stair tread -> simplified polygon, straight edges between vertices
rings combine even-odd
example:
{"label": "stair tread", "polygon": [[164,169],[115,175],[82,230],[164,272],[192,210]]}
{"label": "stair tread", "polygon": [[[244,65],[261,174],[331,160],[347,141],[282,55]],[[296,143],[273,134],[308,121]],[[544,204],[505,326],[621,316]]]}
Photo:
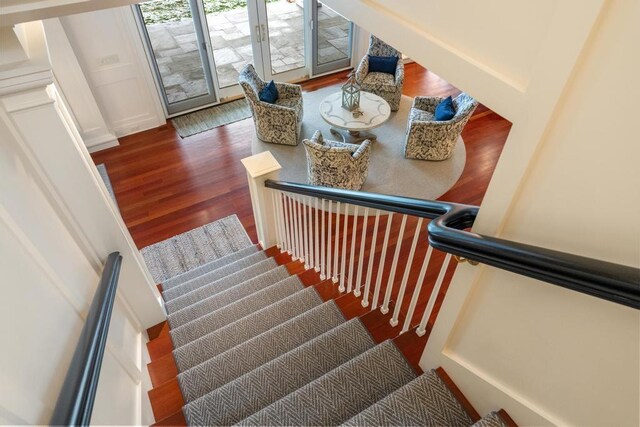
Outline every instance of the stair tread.
{"label": "stair tread", "polygon": [[173,352],[179,371],[182,372],[232,348],[319,305],[323,302],[314,288],[306,288],[262,309],[240,319],[220,329],[195,340],[188,344],[178,348]]}
{"label": "stair tread", "polygon": [[211,282],[172,300],[165,303],[166,308],[169,313],[168,320],[172,327],[176,327],[180,324],[176,321],[180,318],[176,314],[197,304],[204,300],[242,283],[252,280],[261,275],[277,268],[283,271],[283,267],[278,267],[272,257],[261,261],[227,276]]}
{"label": "stair tread", "polygon": [[150,272],[156,283],[163,283],[169,279],[213,261],[253,245],[236,214],[226,217],[205,225],[188,231],[144,248],[140,251]]}
{"label": "stair tread", "polygon": [[428,426],[470,426],[474,423],[463,407],[435,370],[431,370],[405,385],[369,407],[344,423],[349,426],[367,426],[374,425],[397,426],[415,425]]}
{"label": "stair tread", "polygon": [[251,294],[266,288],[290,276],[284,267],[279,266],[256,276],[226,288],[226,284],[224,285],[225,289],[208,297],[204,297],[199,301],[183,309],[169,315],[168,320],[173,330],[174,329],[208,314],[225,306],[233,303]]}
{"label": "stair tread", "polygon": [[190,425],[230,425],[265,407],[370,349],[375,345],[367,330],[358,319],[354,319],[330,330],[276,358],[211,392],[183,406],[183,412]]}
{"label": "stair tread", "polygon": [[304,288],[299,279],[295,276],[290,276],[266,288],[245,297],[233,303],[216,310],[209,313],[170,331],[170,335],[175,349],[192,341],[265,307],[278,301]]}
{"label": "stair tread", "polygon": [[162,286],[165,292],[192,279],[217,269],[225,265],[259,251],[258,245],[252,245],[245,248],[222,257],[208,262],[200,266],[175,276],[162,282]]}
{"label": "stair tread", "polygon": [[268,362],[345,322],[344,318],[337,306],[332,302],[327,302],[310,310],[247,341],[178,375],[179,382],[186,402],[190,402],[258,367],[263,364]]}
{"label": "stair tread", "polygon": [[391,341],[386,341],[362,354],[259,411],[238,423],[240,425],[334,425],[344,422],[415,378],[415,374],[400,352]]}
{"label": "stair tread", "polygon": [[187,293],[237,272],[245,268],[267,259],[267,255],[263,251],[258,251],[232,262],[227,263],[213,270],[193,278],[179,285],[173,287],[163,292],[163,297],[166,302],[171,301]]}

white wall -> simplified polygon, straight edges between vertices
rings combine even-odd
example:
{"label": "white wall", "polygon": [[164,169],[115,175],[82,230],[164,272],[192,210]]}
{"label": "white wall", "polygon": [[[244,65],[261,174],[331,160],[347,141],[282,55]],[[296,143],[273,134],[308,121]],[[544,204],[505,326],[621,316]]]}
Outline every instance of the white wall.
{"label": "white wall", "polygon": [[20,24],[15,33],[11,28],[0,27],[3,51],[0,60],[0,267],[4,278],[0,287],[0,333],[5,341],[0,356],[0,422],[11,424],[46,424],[50,418],[107,256],[111,251],[120,251],[123,262],[92,422],[106,424],[140,424],[149,422],[146,391],[149,385],[143,361],[147,359],[143,345],[146,340],[145,329],[165,319],[157,290],[125,226],[98,175],[78,132],[55,87],[47,53],[42,22]]}
{"label": "white wall", "polygon": [[[519,425],[550,423],[564,425],[638,425],[640,421],[640,313],[635,310],[489,267],[469,267],[459,266],[421,362],[424,368],[443,366],[475,406],[483,413],[503,405]],[[616,0],[606,2],[559,101],[548,122],[509,209],[501,215],[502,207],[498,200],[508,186],[503,182],[504,172],[496,171],[475,230],[483,233],[501,219],[502,225],[495,234],[505,238],[636,267],[640,267],[640,167],[640,146],[634,124],[638,113],[640,62],[637,49],[640,38],[640,3],[633,0]]]}
{"label": "white wall", "polygon": [[107,123],[117,136],[122,136],[163,125],[165,121],[164,114],[136,25],[131,7],[120,7],[61,17],[60,19],[79,62],[89,83]]}

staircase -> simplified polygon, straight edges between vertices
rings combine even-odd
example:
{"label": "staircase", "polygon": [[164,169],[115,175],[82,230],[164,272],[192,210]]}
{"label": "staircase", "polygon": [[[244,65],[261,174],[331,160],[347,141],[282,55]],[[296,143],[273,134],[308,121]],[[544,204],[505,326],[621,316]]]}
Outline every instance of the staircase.
{"label": "staircase", "polygon": [[[504,411],[492,413],[482,420],[441,368],[422,373],[418,363],[428,335],[418,336],[413,329],[404,333],[389,324],[391,316],[365,306],[351,293],[342,293],[332,279],[322,280],[319,273],[275,247],[263,250],[252,244],[246,234],[228,226],[223,239],[216,239],[216,254],[208,254],[208,261],[193,268],[193,262],[182,263],[184,271],[163,280],[160,286],[168,315],[167,321],[148,330],[151,341],[147,345],[152,362],[148,366],[153,388],[149,395],[157,425],[400,425],[500,426],[514,425]],[[165,249],[166,254],[154,257],[153,263],[175,263],[175,251]],[[183,251],[202,251],[196,248],[188,249],[182,241],[179,245]]]}

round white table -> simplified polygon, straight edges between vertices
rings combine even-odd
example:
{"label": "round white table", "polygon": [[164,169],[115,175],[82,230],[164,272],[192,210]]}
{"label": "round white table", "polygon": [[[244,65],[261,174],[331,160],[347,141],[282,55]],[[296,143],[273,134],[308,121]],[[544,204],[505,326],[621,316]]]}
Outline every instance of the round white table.
{"label": "round white table", "polygon": [[[360,95],[360,105],[358,109],[352,112],[342,108],[342,93],[340,92],[329,95],[321,102],[319,108],[321,116],[326,122],[332,126],[330,130],[333,135],[342,138],[342,142],[351,143],[357,143],[366,139],[375,140],[376,138],[375,134],[367,131],[380,126],[390,118],[391,110],[389,105],[383,98],[372,93],[362,91]],[[363,114],[353,114],[358,112]]]}

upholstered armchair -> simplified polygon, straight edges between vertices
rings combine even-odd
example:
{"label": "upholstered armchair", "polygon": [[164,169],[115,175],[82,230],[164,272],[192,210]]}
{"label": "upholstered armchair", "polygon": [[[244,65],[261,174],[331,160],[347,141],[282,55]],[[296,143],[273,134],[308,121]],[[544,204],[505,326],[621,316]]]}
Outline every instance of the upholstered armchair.
{"label": "upholstered armchair", "polygon": [[260,78],[251,64],[247,64],[242,70],[239,76],[239,82],[243,90],[252,114],[258,138],[263,141],[277,144],[298,145],[303,115],[303,103],[301,89],[299,85],[283,83],[275,83],[279,96],[278,100],[273,104],[259,100],[259,93],[267,83]]}
{"label": "upholstered armchair", "polygon": [[455,115],[451,120],[443,121],[435,121],[435,107],[445,98],[437,97],[415,97],[408,120],[404,151],[406,158],[425,160],[444,160],[449,158],[452,154],[458,138],[477,105],[477,101],[465,93],[462,93],[452,101],[455,108]]}
{"label": "upholstered armchair", "polygon": [[[404,77],[404,64],[402,60],[402,54],[394,48],[388,45],[373,35],[371,35],[367,55],[361,60],[356,71],[356,79],[361,84],[361,90],[373,93],[380,96],[388,102],[392,111],[397,111],[401,100]],[[398,56],[398,62],[396,68],[395,75],[377,72],[369,72],[369,55],[374,56]]]}
{"label": "upholstered armchair", "polygon": [[359,144],[352,144],[327,140],[324,140],[320,131],[316,131],[311,138],[302,140],[305,147],[307,160],[308,180],[310,184],[322,186],[353,190],[359,190],[366,180],[371,153],[371,143],[368,139]]}

